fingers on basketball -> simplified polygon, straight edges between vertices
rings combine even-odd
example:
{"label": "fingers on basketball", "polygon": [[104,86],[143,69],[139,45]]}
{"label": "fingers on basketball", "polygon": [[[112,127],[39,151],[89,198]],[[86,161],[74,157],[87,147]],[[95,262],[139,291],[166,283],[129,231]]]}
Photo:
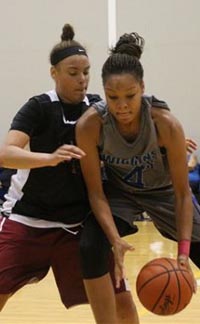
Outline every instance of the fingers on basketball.
{"label": "fingers on basketball", "polygon": [[150,311],[155,314],[160,315],[170,315],[175,314],[181,311],[190,303],[193,293],[193,278],[191,272],[186,268],[179,265],[175,259],[169,258],[157,258],[147,263],[140,271],[137,277],[136,284],[136,289],[138,297],[143,306]]}

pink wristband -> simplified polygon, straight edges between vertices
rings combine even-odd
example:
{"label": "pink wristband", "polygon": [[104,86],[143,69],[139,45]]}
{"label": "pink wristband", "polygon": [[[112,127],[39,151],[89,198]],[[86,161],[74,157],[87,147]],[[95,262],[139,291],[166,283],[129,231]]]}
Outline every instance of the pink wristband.
{"label": "pink wristband", "polygon": [[182,240],[178,242],[178,255],[183,255],[181,254],[188,256],[189,256],[190,252],[190,240],[188,240],[184,239],[186,240]]}

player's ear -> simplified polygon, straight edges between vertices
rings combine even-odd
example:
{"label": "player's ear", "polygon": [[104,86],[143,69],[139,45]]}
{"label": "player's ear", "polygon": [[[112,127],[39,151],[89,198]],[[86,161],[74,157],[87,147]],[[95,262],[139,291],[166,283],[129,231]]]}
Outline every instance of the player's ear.
{"label": "player's ear", "polygon": [[54,81],[56,80],[56,76],[57,72],[55,67],[53,66],[51,66],[50,71],[51,76]]}
{"label": "player's ear", "polygon": [[142,79],[141,84],[142,94],[144,94],[145,89],[145,85],[143,80]]}

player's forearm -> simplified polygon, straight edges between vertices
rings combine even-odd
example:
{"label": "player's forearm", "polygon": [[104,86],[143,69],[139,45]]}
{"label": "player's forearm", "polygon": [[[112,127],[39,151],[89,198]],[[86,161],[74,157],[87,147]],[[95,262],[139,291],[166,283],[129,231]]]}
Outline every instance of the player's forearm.
{"label": "player's forearm", "polygon": [[32,152],[22,148],[10,145],[5,148],[4,147],[0,153],[0,163],[2,167],[4,167],[14,169],[28,169],[41,167],[48,166],[50,161],[49,154],[45,153]]}
{"label": "player's forearm", "polygon": [[185,197],[177,198],[176,201],[176,212],[177,232],[177,237],[178,241],[183,240],[191,240],[193,219],[193,210],[192,201],[190,193],[185,195],[183,196]]}
{"label": "player's forearm", "polygon": [[98,197],[94,195],[89,195],[89,196],[91,207],[96,218],[102,228],[112,246],[113,245],[117,242],[120,237],[113,218],[110,208],[107,202],[107,200],[102,197]]}

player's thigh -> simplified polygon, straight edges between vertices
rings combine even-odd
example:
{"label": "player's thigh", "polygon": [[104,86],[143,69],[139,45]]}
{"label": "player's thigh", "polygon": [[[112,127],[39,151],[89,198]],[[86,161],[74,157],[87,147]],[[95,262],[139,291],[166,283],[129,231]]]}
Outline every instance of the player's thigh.
{"label": "player's thigh", "polygon": [[51,265],[60,296],[61,299],[66,308],[80,304],[87,303],[87,299],[83,283],[83,277],[81,269],[80,256],[80,232],[76,235],[69,233],[62,229],[60,236],[55,245],[51,261]]}
{"label": "player's thigh", "polygon": [[[42,238],[39,239],[41,232],[24,225],[5,218],[1,220],[0,245],[0,294],[11,294],[15,292],[23,286],[28,283],[39,281],[47,274],[49,267],[47,259],[47,255],[46,251],[42,252],[41,244]],[[39,247],[36,246],[39,241]]]}
{"label": "player's thigh", "polygon": [[103,275],[108,272],[108,256],[111,247],[109,242],[105,234],[93,215],[90,215],[86,221],[81,235],[80,244],[81,268],[82,266],[83,275],[85,279],[90,279],[98,277]]}
{"label": "player's thigh", "polygon": [[[176,223],[175,202],[175,198],[173,194],[163,192],[163,196],[158,197],[153,195],[150,199],[149,197],[145,198],[143,202],[145,210],[152,220],[155,226],[161,234],[165,233],[165,235],[172,239],[177,240],[177,228]],[[193,222],[192,241],[200,241],[200,207],[197,202],[193,198]]]}

